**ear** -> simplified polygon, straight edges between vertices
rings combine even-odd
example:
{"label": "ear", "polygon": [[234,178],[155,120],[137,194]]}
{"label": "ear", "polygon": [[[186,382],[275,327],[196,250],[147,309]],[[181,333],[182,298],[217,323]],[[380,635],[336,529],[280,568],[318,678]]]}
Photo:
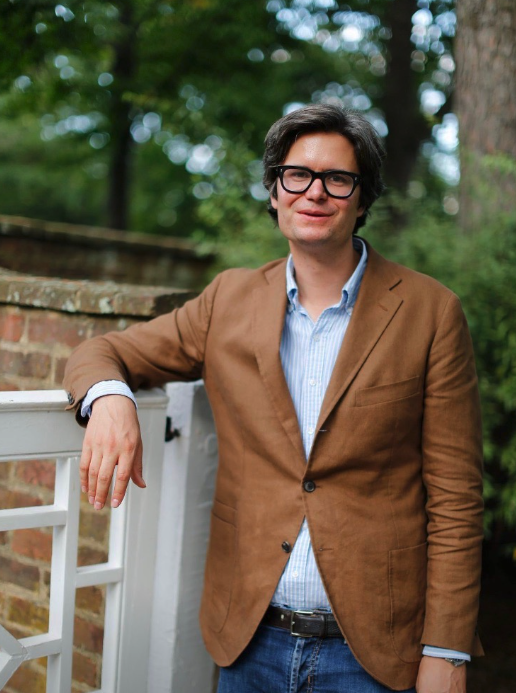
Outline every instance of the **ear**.
{"label": "ear", "polygon": [[278,208],[278,202],[277,197],[271,194],[270,197],[270,202],[273,209],[277,210]]}

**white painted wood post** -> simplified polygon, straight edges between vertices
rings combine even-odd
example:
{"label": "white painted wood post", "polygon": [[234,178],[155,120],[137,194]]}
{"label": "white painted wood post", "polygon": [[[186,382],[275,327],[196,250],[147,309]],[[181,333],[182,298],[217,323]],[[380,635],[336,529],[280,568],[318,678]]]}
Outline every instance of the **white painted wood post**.
{"label": "white painted wood post", "polygon": [[172,417],[173,427],[179,429],[181,435],[165,445],[165,449],[160,506],[149,667],[147,693],[211,693],[215,668],[203,645],[198,619],[211,510],[218,456],[217,442],[212,414],[202,382],[170,384],[167,388],[169,398],[168,415]]}
{"label": "white painted wood post", "polygon": [[77,568],[77,558],[80,499],[80,485],[78,475],[79,457],[71,457],[67,459],[57,458],[54,505],[67,510],[67,524],[53,527],[53,533],[50,598],[49,635],[61,638],[61,649],[59,654],[48,656],[46,693],[68,693],[72,674],[73,641],[75,600],[75,580]]}

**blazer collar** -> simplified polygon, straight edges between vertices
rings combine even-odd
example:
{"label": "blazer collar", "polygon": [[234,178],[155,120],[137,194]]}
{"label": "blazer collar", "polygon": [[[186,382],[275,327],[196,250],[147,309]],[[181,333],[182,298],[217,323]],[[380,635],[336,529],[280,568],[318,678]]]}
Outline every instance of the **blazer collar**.
{"label": "blazer collar", "polygon": [[397,265],[385,259],[366,242],[368,253],[368,261],[352,316],[336,361],[332,375],[322,404],[317,426],[317,431],[322,427],[335,406],[345,393],[380,339],[383,333],[395,315],[403,301],[401,297],[391,291],[401,280]]}
{"label": "blazer collar", "polygon": [[306,467],[306,460],[296,412],[284,374],[280,356],[280,346],[287,305],[286,280],[286,260],[283,260],[264,272],[264,283],[253,291],[253,337],[256,357],[261,376],[277,415],[294,448],[295,456],[303,471]]}

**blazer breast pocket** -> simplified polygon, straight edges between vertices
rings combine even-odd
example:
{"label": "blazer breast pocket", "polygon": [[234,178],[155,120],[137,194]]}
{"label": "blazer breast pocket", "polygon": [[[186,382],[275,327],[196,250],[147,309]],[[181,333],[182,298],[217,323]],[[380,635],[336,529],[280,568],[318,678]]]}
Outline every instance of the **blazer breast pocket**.
{"label": "blazer breast pocket", "polygon": [[418,393],[420,376],[416,376],[405,380],[387,384],[357,390],[355,394],[355,406],[359,407],[391,402],[409,397]]}

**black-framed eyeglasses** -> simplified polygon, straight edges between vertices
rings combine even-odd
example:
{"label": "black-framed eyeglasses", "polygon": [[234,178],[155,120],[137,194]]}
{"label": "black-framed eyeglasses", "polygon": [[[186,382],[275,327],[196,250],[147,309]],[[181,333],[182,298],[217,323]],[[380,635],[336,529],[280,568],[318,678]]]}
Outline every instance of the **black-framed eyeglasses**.
{"label": "black-framed eyeglasses", "polygon": [[349,198],[361,182],[361,175],[343,170],[332,170],[320,172],[316,172],[306,167],[298,166],[283,165],[274,167],[274,169],[277,173],[283,188],[286,192],[293,194],[301,194],[307,191],[313,183],[315,179],[320,179],[326,192],[329,196],[342,199]]}

